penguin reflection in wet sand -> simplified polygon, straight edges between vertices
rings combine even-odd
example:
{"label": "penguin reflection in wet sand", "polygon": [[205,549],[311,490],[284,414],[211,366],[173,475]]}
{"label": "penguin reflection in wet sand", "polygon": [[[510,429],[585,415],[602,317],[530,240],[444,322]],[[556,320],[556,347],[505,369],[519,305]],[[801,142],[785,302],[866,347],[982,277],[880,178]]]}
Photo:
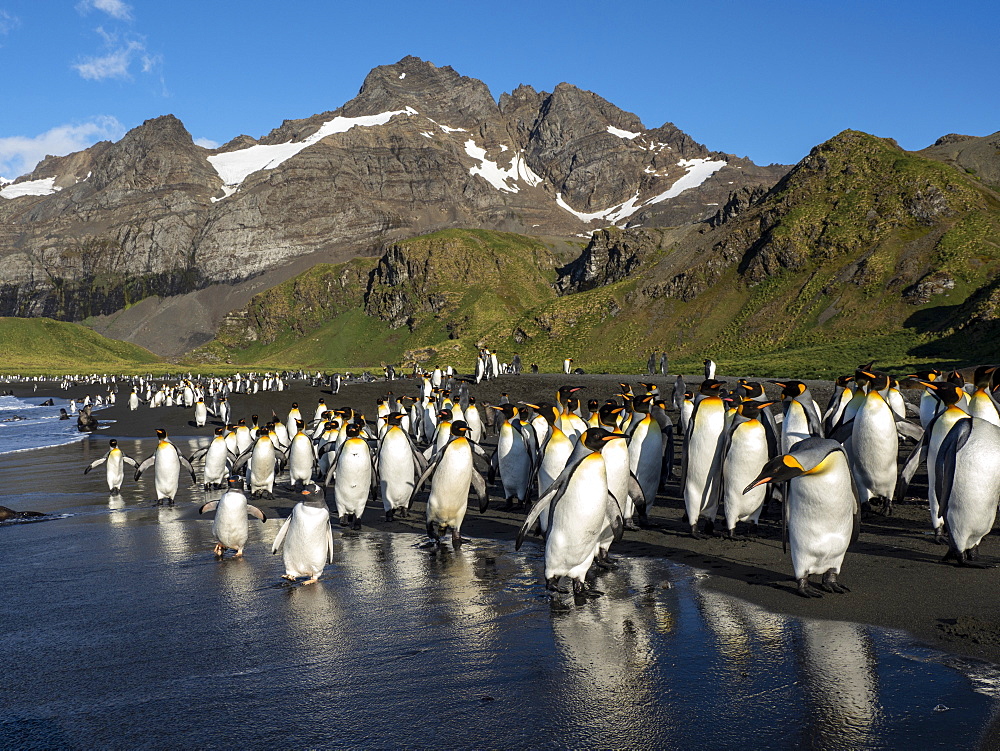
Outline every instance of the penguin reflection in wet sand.
{"label": "penguin reflection in wet sand", "polygon": [[576,451],[583,454],[569,465],[540,499],[529,514],[517,536],[515,548],[519,549],[527,532],[543,512],[548,515],[548,522],[545,549],[545,570],[546,588],[552,591],[566,593],[559,585],[562,578],[567,577],[572,580],[574,594],[588,594],[586,576],[594,562],[602,532],[608,525],[613,531],[614,540],[620,539],[623,528],[622,514],[619,501],[609,493],[606,464],[601,450],[607,442],[620,437],[601,428],[590,428],[582,435]]}
{"label": "penguin reflection in wet sand", "polygon": [[104,456],[94,461],[84,470],[84,474],[88,474],[92,470],[101,465],[106,463],[106,475],[109,491],[114,495],[119,495],[124,477],[124,465],[128,464],[133,467],[138,467],[137,462],[119,449],[117,439],[110,439],[109,444],[110,448]]}
{"label": "penguin reflection in wet sand", "polygon": [[248,502],[243,490],[244,485],[242,477],[232,475],[228,480],[228,491],[217,501],[212,501],[203,505],[199,510],[199,514],[215,511],[212,529],[213,535],[217,541],[214,551],[216,558],[223,558],[226,549],[235,550],[235,557],[242,557],[249,535],[248,515],[252,515],[263,523],[267,520],[262,511]]}
{"label": "penguin reflection in wet sand", "polygon": [[744,492],[768,482],[788,482],[788,488],[784,509],[784,520],[799,594],[806,597],[821,597],[821,593],[808,580],[813,573],[822,575],[822,590],[839,594],[848,591],[837,579],[849,544],[857,539],[860,508],[846,454],[841,444],[834,440],[811,437],[799,441],[788,453],[770,460]]}
{"label": "penguin reflection in wet sand", "polygon": [[272,546],[272,555],[282,550],[285,572],[281,577],[292,582],[301,577],[307,578],[302,584],[312,584],[316,582],[327,564],[333,562],[333,538],[329,511],[325,501],[324,491],[314,482],[309,489],[302,491],[304,499],[295,505],[279,531]]}

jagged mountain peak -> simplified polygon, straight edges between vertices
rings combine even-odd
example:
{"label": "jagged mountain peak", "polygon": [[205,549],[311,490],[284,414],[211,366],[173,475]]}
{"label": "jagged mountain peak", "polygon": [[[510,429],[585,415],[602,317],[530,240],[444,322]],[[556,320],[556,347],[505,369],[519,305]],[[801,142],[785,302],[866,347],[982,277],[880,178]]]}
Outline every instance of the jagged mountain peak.
{"label": "jagged mountain peak", "polygon": [[480,80],[460,75],[451,66],[440,67],[416,57],[408,56],[394,64],[375,67],[369,72],[357,96],[345,104],[338,113],[346,117],[359,117],[375,115],[384,112],[402,110],[409,107],[424,115],[456,127],[475,128],[482,122],[497,117],[499,110],[497,103],[486,84]]}

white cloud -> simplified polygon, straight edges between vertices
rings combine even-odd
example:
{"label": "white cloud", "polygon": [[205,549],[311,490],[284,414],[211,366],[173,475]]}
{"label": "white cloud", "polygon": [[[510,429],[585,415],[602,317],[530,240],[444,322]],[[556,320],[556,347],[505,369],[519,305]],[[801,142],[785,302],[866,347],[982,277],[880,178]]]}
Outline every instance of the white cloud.
{"label": "white cloud", "polygon": [[132,20],[131,6],[119,0],[82,0],[77,6],[77,10],[82,13],[85,13],[92,9],[101,10],[117,20],[128,21]]}
{"label": "white cloud", "polygon": [[113,116],[99,116],[87,122],[61,125],[37,136],[18,136],[0,137],[0,173],[9,180],[31,171],[39,161],[47,155],[61,156],[84,149],[101,140],[114,140],[120,138],[125,132],[124,126]]}
{"label": "white cloud", "polygon": [[146,54],[146,48],[144,42],[137,39],[121,40],[116,33],[106,31],[102,26],[94,30],[101,36],[107,51],[106,55],[86,57],[71,66],[85,79],[98,81],[114,78],[131,80],[130,68],[134,60],[138,57],[143,73],[150,73],[160,61],[160,57]]}
{"label": "white cloud", "polygon": [[206,138],[195,138],[193,142],[197,145],[207,149],[214,149],[218,148],[221,144],[210,139]]}
{"label": "white cloud", "polygon": [[20,21],[18,17],[12,15],[7,11],[0,9],[0,36],[5,36],[20,25]]}

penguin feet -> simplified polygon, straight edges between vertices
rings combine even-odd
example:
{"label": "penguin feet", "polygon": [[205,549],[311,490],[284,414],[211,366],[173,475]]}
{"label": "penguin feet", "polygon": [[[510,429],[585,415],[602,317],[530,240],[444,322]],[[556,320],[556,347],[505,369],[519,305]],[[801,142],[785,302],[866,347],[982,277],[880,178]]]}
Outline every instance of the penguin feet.
{"label": "penguin feet", "polygon": [[409,515],[407,507],[403,506],[405,507],[400,507],[395,510],[397,515],[401,518],[407,519]]}
{"label": "penguin feet", "polygon": [[941,545],[947,545],[948,541],[943,526],[935,528],[934,537],[934,543]]}
{"label": "penguin feet", "polygon": [[339,517],[338,523],[340,527],[347,527],[350,523],[348,519],[348,515],[344,514]]}
{"label": "penguin feet", "polygon": [[359,518],[355,518],[352,524],[352,529],[356,531],[361,530],[362,526],[361,522]]}
{"label": "penguin feet", "polygon": [[563,594],[568,594],[569,590],[563,587],[560,587],[559,584],[561,577],[557,576],[553,576],[546,580],[546,588],[548,591]]}
{"label": "penguin feet", "polygon": [[851,590],[838,582],[836,572],[828,571],[823,575],[821,587],[826,592],[841,594],[849,592]]}
{"label": "penguin feet", "polygon": [[394,518],[396,511],[395,507],[385,511],[385,521],[390,522],[394,521]]}
{"label": "penguin feet", "polygon": [[705,519],[703,526],[703,532],[706,537],[711,537],[715,535],[715,525],[714,520],[710,519]]}
{"label": "penguin feet", "polygon": [[797,591],[799,595],[808,598],[818,598],[822,597],[822,593],[815,588],[809,581],[808,575],[798,580],[797,581]]}
{"label": "penguin feet", "polygon": [[624,521],[624,529],[631,531],[637,531],[641,529],[634,519],[630,517]]}
{"label": "penguin feet", "polygon": [[886,517],[892,516],[892,499],[884,496],[877,496],[872,499],[877,500],[881,502],[881,514]]}
{"label": "penguin feet", "polygon": [[699,540],[705,538],[704,534],[698,528],[697,524],[692,524],[690,527],[690,532],[692,537]]}
{"label": "penguin feet", "polygon": [[214,551],[215,559],[219,559],[223,558],[225,549],[220,543],[215,545]]}
{"label": "penguin feet", "polygon": [[466,540],[460,536],[457,530],[452,530],[451,536],[452,544],[453,548],[456,550],[460,549],[462,545]]}
{"label": "penguin feet", "polygon": [[597,555],[594,560],[595,565],[606,570],[615,570],[618,568],[618,564],[616,560],[612,558],[608,552],[599,550]]}

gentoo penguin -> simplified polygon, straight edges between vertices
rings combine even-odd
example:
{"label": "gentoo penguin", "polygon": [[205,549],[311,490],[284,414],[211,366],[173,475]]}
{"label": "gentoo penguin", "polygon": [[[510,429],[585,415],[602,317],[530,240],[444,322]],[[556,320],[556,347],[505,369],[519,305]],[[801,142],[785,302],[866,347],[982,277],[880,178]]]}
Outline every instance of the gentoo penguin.
{"label": "gentoo penguin", "polygon": [[619,502],[608,492],[606,464],[600,449],[615,436],[602,428],[589,428],[576,447],[583,455],[564,470],[556,482],[532,509],[517,536],[514,548],[519,549],[527,532],[543,512],[548,515],[544,574],[547,590],[561,592],[567,591],[559,586],[562,578],[567,577],[572,580],[574,594],[584,594],[587,588],[586,575],[594,561],[601,532],[609,524],[613,530],[615,539],[620,538],[623,526]]}
{"label": "gentoo penguin", "polygon": [[387,416],[387,428],[379,443],[376,462],[378,482],[385,512],[386,521],[392,521],[397,514],[404,519],[408,516],[407,504],[415,489],[418,474],[424,467],[418,458],[418,453],[402,425],[403,414],[395,413]]}
{"label": "gentoo penguin", "polygon": [[220,427],[215,429],[215,436],[209,445],[199,449],[190,456],[188,461],[192,464],[200,458],[204,458],[204,470],[203,485],[205,490],[211,490],[223,486],[231,465],[237,457],[231,452],[224,428]]}
{"label": "gentoo penguin", "polygon": [[285,572],[281,577],[294,582],[298,577],[306,577],[305,585],[316,583],[326,564],[333,562],[333,539],[329,513],[324,496],[324,491],[314,482],[309,489],[302,491],[304,499],[294,506],[290,515],[279,530],[272,546],[272,555],[282,550]]}
{"label": "gentoo penguin", "polygon": [[248,503],[243,490],[244,485],[242,477],[232,475],[228,481],[228,490],[219,500],[206,503],[199,510],[199,514],[216,511],[212,526],[212,532],[217,542],[214,551],[216,558],[222,558],[227,549],[235,550],[235,557],[241,557],[249,535],[248,514],[266,523],[266,517],[260,509]]}
{"label": "gentoo penguin", "polygon": [[699,398],[696,402],[687,428],[682,467],[682,485],[687,519],[693,536],[699,539],[702,535],[697,526],[700,518],[704,520],[703,534],[712,534],[721,494],[722,478],[723,440],[726,427],[726,407],[720,395],[722,381],[706,380],[699,387]]}
{"label": "gentoo penguin", "polygon": [[763,421],[761,412],[770,402],[746,401],[739,405],[732,423],[727,430],[723,446],[722,476],[723,480],[722,500],[726,523],[727,538],[734,539],[737,522],[747,523],[747,537],[754,536],[767,491],[766,487],[761,485],[744,494],[744,489],[756,478],[761,468],[772,457],[770,452],[774,443],[768,439],[769,426]]}
{"label": "gentoo penguin", "polygon": [[442,535],[450,529],[453,547],[458,548],[463,542],[461,535],[461,526],[467,511],[470,486],[474,488],[478,496],[480,514],[486,511],[489,499],[484,478],[475,468],[473,462],[473,444],[467,439],[468,425],[463,421],[452,422],[451,431],[453,438],[435,458],[418,480],[414,492],[407,506],[411,505],[417,492],[427,480],[431,478],[431,488],[426,510],[428,536],[439,544]]}
{"label": "gentoo penguin", "polygon": [[352,524],[354,530],[361,530],[361,519],[365,506],[377,483],[370,447],[365,439],[360,437],[361,427],[358,423],[352,422],[345,427],[347,438],[338,450],[335,462],[330,471],[334,477],[335,501],[341,528]]}
{"label": "gentoo penguin", "polygon": [[822,588],[828,592],[842,593],[850,591],[836,580],[849,544],[858,538],[860,508],[846,454],[841,444],[831,439],[810,437],[796,443],[790,452],[774,458],[765,465],[755,480],[748,485],[745,493],[766,482],[789,482],[784,505],[784,516],[794,572],[800,595],[807,597],[823,596],[809,582],[811,574],[822,574]]}
{"label": "gentoo penguin", "polygon": [[493,409],[504,414],[504,421],[500,427],[497,448],[491,460],[490,474],[490,483],[494,481],[495,471],[499,472],[506,502],[503,510],[508,511],[516,507],[522,507],[527,499],[528,488],[534,471],[534,463],[536,454],[535,437],[530,424],[525,424],[519,419],[517,407],[509,403]]}
{"label": "gentoo penguin", "polygon": [[110,439],[109,444],[110,448],[104,456],[94,461],[84,471],[84,475],[106,462],[106,478],[110,492],[114,495],[119,495],[124,477],[124,465],[128,464],[133,467],[138,467],[137,462],[119,449],[117,439]]}
{"label": "gentoo penguin", "polygon": [[955,560],[959,566],[987,567],[978,561],[978,547],[984,536],[990,532],[995,521],[1000,490],[1000,427],[981,418],[969,417],[960,420],[952,427],[942,444],[936,460],[935,483],[940,513],[944,520],[949,543],[949,551],[942,560]]}
{"label": "gentoo penguin", "polygon": [[162,504],[165,500],[172,506],[178,486],[180,470],[183,466],[190,474],[192,482],[196,484],[196,477],[190,463],[169,440],[165,429],[157,429],[158,444],[153,453],[137,466],[134,478],[137,482],[143,472],[151,466],[154,466],[154,485],[157,495],[157,505]]}

